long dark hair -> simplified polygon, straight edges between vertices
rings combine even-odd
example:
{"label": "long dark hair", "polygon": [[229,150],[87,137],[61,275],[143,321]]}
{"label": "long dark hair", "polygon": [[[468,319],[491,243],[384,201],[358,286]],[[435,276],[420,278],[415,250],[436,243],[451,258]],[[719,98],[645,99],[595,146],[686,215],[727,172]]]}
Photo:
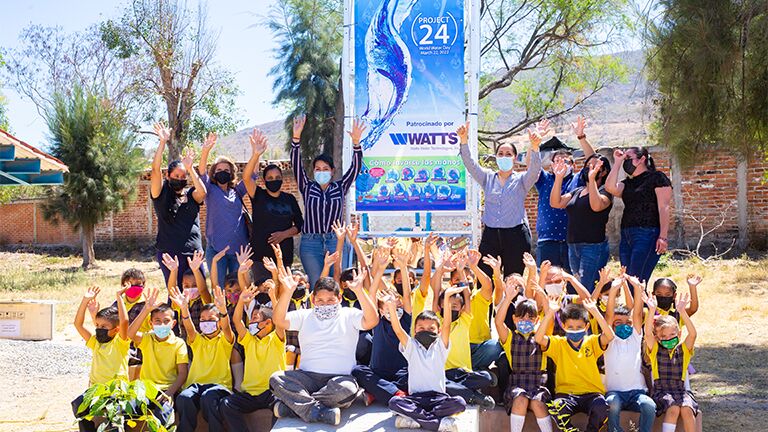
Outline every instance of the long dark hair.
{"label": "long dark hair", "polygon": [[[168,223],[172,223],[174,221],[180,206],[176,193],[170,186],[167,179],[166,182],[166,187],[169,188],[165,198],[166,202],[166,214],[162,215],[163,219]],[[167,174],[170,178],[170,173],[178,167],[183,167],[181,160],[175,160],[170,162],[167,168]]]}
{"label": "long dark hair", "polygon": [[598,188],[604,185],[608,175],[611,169],[610,161],[604,156],[598,153],[594,153],[585,159],[584,168],[581,173],[581,179],[586,188],[588,181],[588,172],[589,168],[588,166],[589,162],[593,159],[598,159],[602,161],[602,165],[596,179],[597,184]]}
{"label": "long dark hair", "polygon": [[646,157],[646,163],[645,161],[646,168],[650,171],[656,171],[655,163],[647,148],[642,146],[637,146],[633,147],[630,147],[625,150],[625,152],[631,150],[637,155],[637,159],[638,158]]}

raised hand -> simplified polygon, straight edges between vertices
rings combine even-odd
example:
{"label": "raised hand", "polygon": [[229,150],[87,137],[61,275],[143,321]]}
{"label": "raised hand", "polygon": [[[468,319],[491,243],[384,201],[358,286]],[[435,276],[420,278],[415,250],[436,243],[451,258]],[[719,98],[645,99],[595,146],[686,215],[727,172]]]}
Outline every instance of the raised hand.
{"label": "raised hand", "polygon": [[703,278],[699,275],[692,274],[688,274],[687,278],[687,282],[689,286],[697,286],[701,283],[702,279]]}
{"label": "raised hand", "polygon": [[547,303],[549,312],[554,313],[555,313],[560,310],[561,306],[561,302],[560,297],[555,297],[557,298],[549,298]]}
{"label": "raised hand", "polygon": [[589,169],[588,174],[588,179],[589,181],[593,181],[595,180],[603,165],[603,161],[602,160],[598,158],[595,162],[593,166]]}
{"label": "raised hand", "polygon": [[324,262],[324,266],[329,267],[335,264],[337,260],[339,257],[339,251],[336,251],[332,253],[327,252],[325,253]]}
{"label": "raised hand", "polygon": [[88,301],[87,306],[88,310],[91,315],[92,316],[96,316],[95,315],[100,309],[100,303],[93,298],[92,298]]}
{"label": "raised hand", "polygon": [[266,135],[259,129],[254,129],[249,137],[249,140],[253,154],[259,156],[263,154],[267,150],[268,144]]}
{"label": "raised hand", "polygon": [[412,255],[407,248],[400,247],[396,247],[392,252],[394,259],[398,266],[407,266],[411,259]]}
{"label": "raised hand", "polygon": [[478,265],[482,257],[482,255],[478,250],[470,249],[466,251],[467,255],[467,260],[470,265],[474,267]]}
{"label": "raised hand", "polygon": [[578,115],[575,123],[571,123],[571,126],[575,135],[578,137],[580,137],[584,136],[584,131],[587,126],[587,121],[584,116]]}
{"label": "raised hand", "polygon": [[216,263],[222,258],[223,258],[229,249],[229,246],[226,246],[225,248],[220,251],[212,257],[212,266]]}
{"label": "raised hand", "polygon": [[687,293],[681,294],[676,304],[676,310],[683,314],[687,312],[686,309],[688,306],[690,302],[690,295]]}
{"label": "raised hand", "polygon": [[269,257],[264,256],[262,261],[265,268],[265,269],[271,273],[273,273],[277,272],[277,266],[273,260]]}
{"label": "raised hand", "polygon": [[89,301],[95,300],[95,299],[101,291],[99,287],[95,286],[91,286],[93,287],[88,288],[84,294],[83,295],[83,300],[91,302]]}
{"label": "raised hand", "polygon": [[347,283],[347,288],[353,291],[358,297],[362,295],[363,285],[364,280],[367,276],[367,270],[361,271],[355,271],[354,274],[353,279]]}
{"label": "raised hand", "polygon": [[583,299],[582,304],[587,311],[594,316],[595,316],[600,313],[597,306],[596,301],[588,298],[588,299]]}
{"label": "raised hand", "polygon": [[650,296],[643,292],[643,300],[646,305],[647,305],[650,314],[653,314],[657,308],[657,302],[655,296]]}
{"label": "raised hand", "polygon": [[638,286],[643,286],[644,288],[644,285],[636,276],[628,275],[625,272],[624,279],[626,280],[632,285],[635,287]]}
{"label": "raised hand", "polygon": [[426,251],[430,250],[432,246],[434,246],[439,238],[439,236],[435,233],[434,232],[430,232],[426,238],[424,243],[425,251]]}
{"label": "raised hand", "polygon": [[612,281],[610,290],[618,293],[619,290],[623,284],[624,284],[625,280],[624,278],[616,278]]}
{"label": "raised hand", "polygon": [[568,173],[568,165],[566,164],[562,161],[559,161],[552,164],[552,171],[556,178],[562,180]]}
{"label": "raised hand", "polygon": [[353,122],[353,126],[351,131],[347,131],[347,132],[351,139],[355,147],[359,146],[362,136],[363,132],[366,130],[367,126],[363,120],[355,119]]}
{"label": "raised hand", "polygon": [[178,270],[179,266],[179,264],[178,257],[174,255],[173,258],[170,254],[166,253],[165,252],[162,256],[163,265],[170,271],[174,271]]}
{"label": "raised hand", "polygon": [[223,289],[218,286],[214,286],[213,291],[213,301],[219,312],[219,313],[223,314],[227,313],[227,302],[225,294]]}
{"label": "raised hand", "polygon": [[250,245],[240,246],[240,251],[236,253],[236,258],[239,264],[241,265],[245,262],[249,260],[252,255],[252,251]]}
{"label": "raised hand", "polygon": [[381,301],[385,306],[386,309],[390,311],[396,310],[397,304],[397,296],[389,290],[382,289],[377,292],[376,296],[377,300]]}
{"label": "raised hand", "polygon": [[346,235],[346,226],[339,220],[333,222],[332,227],[333,230],[335,235],[336,235],[337,239],[341,239],[345,237]]}
{"label": "raised hand", "polygon": [[304,127],[306,122],[306,114],[302,114],[293,118],[293,141],[299,141]]}
{"label": "raised hand", "polygon": [[194,150],[195,149],[189,148],[185,151],[185,153],[181,161],[184,166],[187,170],[189,172],[191,172],[193,168],[194,161],[196,154]]}
{"label": "raised hand", "polygon": [[153,128],[161,143],[167,143],[170,139],[171,129],[167,127],[162,123],[157,123],[153,124]]}
{"label": "raised hand", "polygon": [[466,123],[458,127],[457,132],[456,132],[459,138],[460,144],[467,144],[468,142],[468,134],[470,126],[470,122],[466,122]]}
{"label": "raised hand", "polygon": [[258,292],[258,288],[252,284],[249,286],[244,288],[241,292],[238,301],[244,304],[249,304],[255,297]]}
{"label": "raised hand", "polygon": [[381,269],[385,269],[389,264],[391,259],[390,250],[387,248],[379,247],[374,250],[372,258],[372,263],[374,268]]}
{"label": "raised hand", "polygon": [[193,271],[198,271],[205,260],[204,253],[200,250],[195,250],[192,258],[187,257],[188,264],[189,268]]}
{"label": "raised hand", "polygon": [[539,271],[540,273],[540,280],[546,280],[546,278],[552,266],[551,267],[551,262],[548,260],[544,260],[541,264]]}
{"label": "raised hand", "polygon": [[523,260],[524,266],[530,270],[536,271],[536,262],[533,256],[528,252],[524,252],[523,256]]}
{"label": "raised hand", "polygon": [[617,163],[623,161],[626,157],[626,156],[625,152],[620,149],[616,148],[613,153],[615,163]]}
{"label": "raised hand", "polygon": [[[482,262],[484,263],[493,269],[495,273],[501,273],[502,263],[500,257],[495,257],[488,255],[482,258]],[[535,268],[535,261],[534,266]],[[524,259],[525,262],[525,256]]]}
{"label": "raised hand", "polygon": [[608,281],[611,277],[611,272],[610,268],[608,266],[604,267],[598,271],[600,281]]}
{"label": "raised hand", "polygon": [[253,262],[250,258],[240,263],[240,264],[238,268],[238,273],[248,273],[252,267],[253,263]]}
{"label": "raised hand", "polygon": [[550,121],[546,119],[539,122],[533,127],[528,128],[528,135],[531,146],[531,151],[539,151],[539,147],[545,136],[547,136],[550,132]]}
{"label": "raised hand", "polygon": [[357,239],[357,238],[359,231],[360,226],[359,222],[352,222],[346,226],[346,236],[350,243],[354,243]]}
{"label": "raised hand", "polygon": [[504,291],[505,299],[510,301],[516,297],[519,292],[519,282],[513,278],[509,278],[506,282],[504,286]]}
{"label": "raised hand", "polygon": [[149,309],[149,311],[152,311],[158,307],[160,303],[158,299],[159,295],[159,290],[155,288],[147,288],[147,293],[145,297],[145,303],[144,307]]}
{"label": "raised hand", "polygon": [[279,271],[279,278],[280,282],[285,289],[288,294],[292,294],[295,290],[298,285],[298,281],[294,279],[289,267],[284,268],[281,266],[278,267]]}
{"label": "raised hand", "polygon": [[276,263],[282,265],[283,261],[282,249],[281,248],[279,244],[269,243],[272,248],[275,257]]}
{"label": "raised hand", "polygon": [[217,136],[214,132],[209,132],[205,139],[203,144],[202,147],[202,151],[210,151],[216,144],[217,140]]}

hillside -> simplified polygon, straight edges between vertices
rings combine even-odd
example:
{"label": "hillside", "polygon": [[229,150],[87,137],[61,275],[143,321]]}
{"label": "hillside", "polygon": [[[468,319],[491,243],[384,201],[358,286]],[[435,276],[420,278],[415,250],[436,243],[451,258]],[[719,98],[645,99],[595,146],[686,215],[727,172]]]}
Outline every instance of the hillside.
{"label": "hillside", "polygon": [[[612,84],[588,100],[577,109],[555,121],[557,135],[570,146],[577,147],[577,143],[568,125],[579,114],[585,115],[590,121],[588,132],[592,144],[596,146],[615,146],[644,145],[648,144],[648,126],[652,120],[653,108],[649,94],[650,89],[642,72],[644,57],[641,51],[615,53],[631,71],[626,82]],[[240,161],[246,161],[250,155],[248,136],[256,126],[266,132],[272,145],[265,159],[286,159],[288,155],[284,145],[288,139],[281,120],[269,123],[248,127],[221,139],[219,154],[228,154]],[[519,117],[512,98],[508,92],[501,90],[495,92],[490,96],[492,105],[500,114],[494,123],[494,127],[499,130],[516,121]],[[525,141],[521,136],[512,139],[513,142],[519,142],[525,147]],[[568,101],[578,96],[573,94],[563,96]]]}

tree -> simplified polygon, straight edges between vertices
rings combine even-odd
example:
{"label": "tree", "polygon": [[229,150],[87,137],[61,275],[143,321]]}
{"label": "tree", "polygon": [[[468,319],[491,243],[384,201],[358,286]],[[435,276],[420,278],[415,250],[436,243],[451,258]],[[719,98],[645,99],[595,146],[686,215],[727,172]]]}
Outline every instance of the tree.
{"label": "tree", "polygon": [[221,135],[235,131],[240,122],[235,100],[239,92],[231,73],[214,62],[217,36],[208,28],[207,11],[201,3],[195,11],[188,8],[182,0],[132,0],[118,21],[108,20],[100,26],[102,40],[120,57],[137,59],[143,66],[140,76],[142,85],[162,101],[168,125],[172,131],[171,139],[168,144],[170,159],[178,159],[184,146],[189,139],[202,140],[205,134],[212,131]]}
{"label": "tree", "polygon": [[664,0],[657,3],[648,19],[646,36],[650,46],[647,53],[651,79],[658,85],[658,111],[656,139],[671,150],[683,166],[689,166],[696,161],[695,155],[700,146],[705,145],[736,151],[743,157],[752,156],[757,149],[765,151],[768,134],[768,16],[768,3],[764,0],[728,1],[716,0]]}
{"label": "tree", "polygon": [[69,172],[65,174],[64,186],[53,188],[43,209],[44,217],[56,223],[64,222],[81,231],[84,269],[90,267],[95,261],[94,251],[95,227],[111,213],[121,211],[135,196],[135,184],[146,163],[141,147],[137,143],[136,136],[125,123],[125,111],[114,108],[103,96],[89,92],[76,85],[69,94],[59,93],[54,96],[52,105],[46,114],[50,137],[51,153],[69,166]]}
{"label": "tree", "polygon": [[[340,163],[343,137],[343,96],[339,90],[341,86],[340,61],[343,42],[341,4],[338,0],[279,0],[273,6],[267,24],[274,33],[279,45],[276,52],[278,63],[269,73],[276,78],[273,87],[277,94],[273,103],[287,107],[289,113],[285,123],[289,136],[292,130],[292,118],[305,112],[307,118],[301,145],[305,158],[312,158],[318,151],[329,154]],[[337,171],[342,165],[337,162]]]}

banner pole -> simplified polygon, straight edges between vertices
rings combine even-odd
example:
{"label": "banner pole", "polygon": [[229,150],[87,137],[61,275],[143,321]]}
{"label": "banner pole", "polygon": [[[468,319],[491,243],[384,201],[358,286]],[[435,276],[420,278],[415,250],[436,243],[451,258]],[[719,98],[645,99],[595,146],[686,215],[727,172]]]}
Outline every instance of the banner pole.
{"label": "banner pole", "polygon": [[[344,110],[344,123],[343,144],[342,154],[344,171],[350,166],[352,162],[351,139],[346,131],[351,129],[355,111],[354,102],[354,0],[344,0],[343,5],[343,43],[341,65],[342,86],[341,90],[343,94]],[[348,225],[351,221],[351,216],[355,209],[355,203],[356,189],[354,183],[347,193],[346,198],[344,220]]]}
{"label": "banner pole", "polygon": [[[479,92],[480,57],[480,6],[481,0],[467,0],[470,6],[469,11],[469,67],[468,71],[469,93],[468,100],[469,104],[468,119],[470,123],[469,137],[470,154],[478,161],[478,150],[479,102],[478,98]],[[472,186],[468,204],[468,209],[470,216],[473,247],[478,247],[481,233],[480,212],[480,187],[471,179],[467,179],[467,185]]]}

